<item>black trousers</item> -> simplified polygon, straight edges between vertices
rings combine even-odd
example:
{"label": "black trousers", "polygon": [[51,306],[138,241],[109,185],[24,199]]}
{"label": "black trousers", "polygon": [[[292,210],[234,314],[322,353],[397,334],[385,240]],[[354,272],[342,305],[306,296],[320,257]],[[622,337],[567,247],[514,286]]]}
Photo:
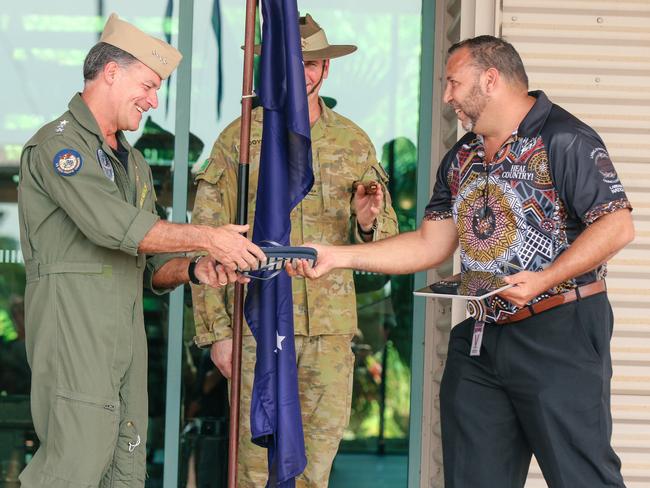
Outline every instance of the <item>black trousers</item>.
{"label": "black trousers", "polygon": [[603,293],[560,306],[520,322],[507,325],[489,325],[485,327],[480,357],[469,356],[474,319],[468,319],[452,329],[447,362],[442,380],[440,397],[445,486],[449,488],[520,488],[524,486],[532,454],[535,454],[549,488],[585,488],[624,487],[619,459],[611,447],[610,381],[612,372],[610,351],[613,317],[607,294]]}

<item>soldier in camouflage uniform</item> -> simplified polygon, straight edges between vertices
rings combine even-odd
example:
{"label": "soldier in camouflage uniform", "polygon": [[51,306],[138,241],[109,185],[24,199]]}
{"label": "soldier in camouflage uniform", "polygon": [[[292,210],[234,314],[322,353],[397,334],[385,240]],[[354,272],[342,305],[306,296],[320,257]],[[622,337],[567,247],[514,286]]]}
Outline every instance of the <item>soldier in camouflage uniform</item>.
{"label": "soldier in camouflage uniform", "polygon": [[[306,242],[338,244],[376,240],[397,234],[396,217],[385,189],[388,178],[378,162],[371,142],[366,134],[352,122],[326,107],[318,95],[323,79],[327,77],[330,59],[354,52],[356,46],[329,46],[323,29],[309,15],[299,18],[310,116],[314,178],[314,184],[310,192],[291,214],[291,243],[296,246]],[[350,346],[357,324],[354,287],[351,270],[331,274],[320,282],[293,281],[294,324],[301,407],[308,464],[303,474],[297,478],[297,486],[326,488],[332,463],[349,418],[354,357]],[[210,157],[200,169],[196,177],[198,188],[193,215],[193,223],[220,225],[235,221],[236,214],[236,197],[240,123],[238,118],[224,130],[215,143]],[[233,295],[232,286],[226,291],[193,286],[195,320],[197,327],[196,343],[200,346],[211,346],[213,362],[230,378],[232,351],[231,326]],[[249,416],[255,359],[255,340],[246,326],[243,340],[241,418],[238,478],[240,487],[265,486],[268,473],[266,451],[251,442]],[[263,109],[253,110],[250,149],[249,222],[253,222],[261,145]],[[366,194],[364,186],[359,185],[353,195],[352,186],[356,180],[379,182],[377,194]]]}

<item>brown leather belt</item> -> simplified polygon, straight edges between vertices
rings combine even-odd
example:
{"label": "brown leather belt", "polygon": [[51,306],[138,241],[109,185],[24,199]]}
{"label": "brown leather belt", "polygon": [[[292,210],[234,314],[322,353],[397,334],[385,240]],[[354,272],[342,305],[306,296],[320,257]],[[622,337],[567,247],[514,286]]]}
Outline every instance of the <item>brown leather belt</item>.
{"label": "brown leather belt", "polygon": [[496,324],[508,324],[520,321],[556,307],[560,305],[568,303],[606,291],[606,285],[604,280],[598,280],[588,284],[583,285],[562,294],[552,296],[542,300],[534,304],[526,306],[515,313],[497,321]]}

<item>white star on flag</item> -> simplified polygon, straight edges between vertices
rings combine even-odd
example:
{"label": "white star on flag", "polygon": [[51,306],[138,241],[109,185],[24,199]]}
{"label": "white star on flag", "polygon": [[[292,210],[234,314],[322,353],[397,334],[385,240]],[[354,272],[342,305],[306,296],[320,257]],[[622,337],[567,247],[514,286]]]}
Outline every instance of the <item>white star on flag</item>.
{"label": "white star on flag", "polygon": [[280,336],[276,330],[276,346],[277,348],[273,351],[277,354],[278,350],[282,350],[282,341],[287,337],[285,336]]}

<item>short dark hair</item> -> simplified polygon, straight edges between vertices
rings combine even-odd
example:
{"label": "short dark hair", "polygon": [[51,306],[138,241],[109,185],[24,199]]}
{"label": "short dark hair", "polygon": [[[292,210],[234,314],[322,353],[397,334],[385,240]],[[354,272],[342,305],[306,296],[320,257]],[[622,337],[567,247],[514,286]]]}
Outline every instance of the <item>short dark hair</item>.
{"label": "short dark hair", "polygon": [[484,71],[490,68],[495,68],[508,79],[513,82],[517,83],[528,89],[528,78],[523,63],[519,54],[513,46],[505,40],[489,35],[483,35],[463,40],[451,46],[448,51],[448,55],[462,48],[468,48],[472,56],[474,66],[479,69]]}
{"label": "short dark hair", "polygon": [[106,64],[113,61],[122,67],[126,67],[137,61],[135,57],[123,50],[110,44],[103,42],[99,42],[90,49],[84,61],[83,70],[84,81],[89,81],[94,80],[103,69]]}

